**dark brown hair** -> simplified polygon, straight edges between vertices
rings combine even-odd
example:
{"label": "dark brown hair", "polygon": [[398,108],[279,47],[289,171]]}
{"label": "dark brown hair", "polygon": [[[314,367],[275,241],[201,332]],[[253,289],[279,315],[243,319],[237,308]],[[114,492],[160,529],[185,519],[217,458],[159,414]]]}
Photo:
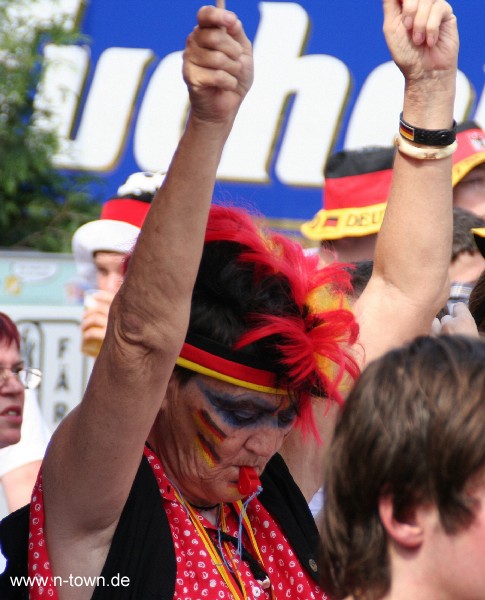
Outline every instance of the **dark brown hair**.
{"label": "dark brown hair", "polygon": [[474,228],[481,228],[485,227],[485,220],[477,215],[459,207],[453,207],[453,232],[452,253],[451,260],[453,261],[462,253],[472,254],[479,251],[475,241],[474,236],[471,230]]}
{"label": "dark brown hair", "polygon": [[187,338],[203,340],[222,351],[238,353],[238,358],[252,361],[254,366],[274,373],[279,387],[287,392],[298,406],[300,421],[304,428],[313,426],[311,399],[315,396],[326,397],[341,403],[340,382],[348,378],[354,380],[359,375],[359,368],[350,349],[358,336],[358,326],[344,292],[350,288],[350,278],[343,266],[336,263],[320,269],[318,255],[306,256],[300,244],[261,226],[250,212],[233,207],[213,204],[210,209],[203,252],[192,296],[190,319]]}
{"label": "dark brown hair", "polygon": [[485,333],[485,269],[480,275],[473,288],[470,294],[468,306],[471,313],[476,323],[478,329],[480,333]]}
{"label": "dark brown hair", "polygon": [[392,495],[395,516],[405,515],[408,509],[425,501],[436,505],[445,531],[451,534],[469,525],[474,517],[474,507],[465,492],[465,485],[485,468],[485,342],[458,336],[443,336],[438,338],[421,337],[404,347],[389,352],[366,368],[349,397],[338,422],[330,450],[325,481],[325,502],[322,530],[320,568],[323,589],[336,600],[352,595],[357,598],[378,599],[389,589],[390,577],[386,532],[379,518],[378,507],[379,498],[384,493]]}

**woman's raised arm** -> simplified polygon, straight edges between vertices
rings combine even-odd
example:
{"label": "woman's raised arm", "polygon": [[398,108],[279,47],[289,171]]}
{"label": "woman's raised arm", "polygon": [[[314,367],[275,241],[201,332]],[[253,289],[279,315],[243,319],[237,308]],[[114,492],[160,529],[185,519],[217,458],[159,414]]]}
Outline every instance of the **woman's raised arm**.
{"label": "woman's raised arm", "polygon": [[[252,48],[235,13],[206,5],[198,12],[198,25],[188,37],[184,54],[183,74],[189,90],[191,109],[186,127],[163,184],[152,204],[129,264],[124,282],[111,307],[106,338],[96,362],[83,400],[59,426],[52,439],[43,468],[43,481],[47,535],[54,574],[66,575],[77,560],[85,563],[83,568],[76,567],[76,572],[96,574],[103,563],[103,555],[127,497],[141,459],[144,444],[164,397],[171,374],[186,333],[192,290],[200,261],[207,218],[220,157],[239,107],[251,85],[253,75]],[[73,540],[69,557],[65,556],[66,536]]]}
{"label": "woman's raised arm", "polygon": [[[446,158],[413,158],[414,150],[439,156],[426,138],[428,131],[452,130],[459,42],[456,19],[449,4],[442,0],[383,0],[385,37],[393,59],[403,73],[405,82],[402,119],[413,128],[426,130],[424,143],[417,135],[415,142],[409,141],[412,135],[403,125],[397,137],[398,151],[396,155],[392,187],[384,220],[377,242],[373,275],[366,289],[355,306],[361,330],[360,339],[365,355],[364,362],[371,360],[393,346],[398,345],[420,334],[429,333],[435,315],[446,302],[448,290],[448,268],[451,251],[452,217],[451,152],[452,133],[448,134],[447,144],[440,151]],[[396,132],[400,124],[396,114]]]}

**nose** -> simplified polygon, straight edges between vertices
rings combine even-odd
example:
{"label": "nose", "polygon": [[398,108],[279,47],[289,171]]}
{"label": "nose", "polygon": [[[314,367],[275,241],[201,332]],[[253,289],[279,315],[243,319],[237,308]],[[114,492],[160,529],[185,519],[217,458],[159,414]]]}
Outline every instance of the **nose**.
{"label": "nose", "polygon": [[258,456],[268,460],[279,450],[283,442],[285,436],[286,430],[275,427],[261,427],[250,434],[246,441],[245,446],[246,450]]}
{"label": "nose", "polygon": [[98,277],[98,288],[110,292],[114,294],[118,292],[123,280],[123,276],[119,273],[113,271],[106,275],[102,277]]}
{"label": "nose", "polygon": [[17,375],[11,370],[5,367],[0,373],[0,388],[5,392],[11,391],[13,389],[16,393],[19,391],[24,390],[24,386]]}

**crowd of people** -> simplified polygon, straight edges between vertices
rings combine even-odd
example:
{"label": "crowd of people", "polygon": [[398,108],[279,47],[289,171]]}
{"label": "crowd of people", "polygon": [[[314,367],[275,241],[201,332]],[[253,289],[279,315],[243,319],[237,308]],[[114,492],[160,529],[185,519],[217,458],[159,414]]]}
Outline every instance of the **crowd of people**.
{"label": "crowd of people", "polygon": [[[301,228],[304,236],[321,244],[316,253],[267,228],[248,211],[212,201],[220,155],[253,78],[252,46],[237,15],[219,6],[201,7],[185,48],[183,74],[192,104],[186,126],[167,173],[135,173],[103,207],[100,219],[82,226],[73,237],[73,251],[86,287],[95,289],[94,302],[85,311],[82,327],[83,346],[96,358],[83,400],[59,424],[28,486],[31,500],[0,523],[0,547],[7,563],[0,581],[0,597],[7,599],[245,599],[363,599],[438,598],[485,599],[482,564],[485,455],[483,448],[485,343],[479,339],[485,323],[483,240],[485,236],[485,153],[475,141],[485,135],[475,122],[456,127],[453,116],[459,43],[456,17],[446,0],[383,0],[383,29],[388,48],[406,83],[395,146],[338,152],[327,160],[323,210]],[[24,366],[17,327],[0,313],[0,447],[19,443],[25,391],[40,383],[41,372]],[[15,587],[13,578],[31,577]]]}

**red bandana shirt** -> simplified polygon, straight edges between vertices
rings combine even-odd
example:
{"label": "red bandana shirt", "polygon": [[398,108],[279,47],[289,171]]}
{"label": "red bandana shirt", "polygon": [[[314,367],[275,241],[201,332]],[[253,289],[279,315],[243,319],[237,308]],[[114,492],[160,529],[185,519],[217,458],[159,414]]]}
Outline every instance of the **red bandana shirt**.
{"label": "red bandana shirt", "polygon": [[[274,520],[260,502],[255,497],[248,505],[246,511],[263,563],[263,567],[271,582],[270,589],[264,589],[254,576],[246,562],[241,560],[232,544],[217,544],[217,529],[202,517],[198,517],[214,542],[213,548],[219,547],[224,553],[225,562],[236,566],[246,597],[235,582],[234,587],[238,594],[237,598],[252,600],[282,600],[288,598],[295,600],[326,600],[327,597],[301,566],[288,541]],[[215,565],[205,544],[192,521],[185,506],[177,500],[172,484],[166,476],[159,460],[151,450],[145,447],[145,453],[159,486],[162,501],[171,529],[177,566],[174,600],[236,600],[234,596]],[[29,548],[29,574],[31,582],[30,600],[58,600],[55,584],[64,586],[73,585],[79,586],[81,578],[73,574],[69,581],[52,577],[43,531],[44,519],[42,478],[40,474],[32,496],[30,515]],[[240,527],[238,513],[225,503],[223,507],[226,524],[225,532],[238,539]],[[245,531],[243,535],[245,548],[256,558]]]}

